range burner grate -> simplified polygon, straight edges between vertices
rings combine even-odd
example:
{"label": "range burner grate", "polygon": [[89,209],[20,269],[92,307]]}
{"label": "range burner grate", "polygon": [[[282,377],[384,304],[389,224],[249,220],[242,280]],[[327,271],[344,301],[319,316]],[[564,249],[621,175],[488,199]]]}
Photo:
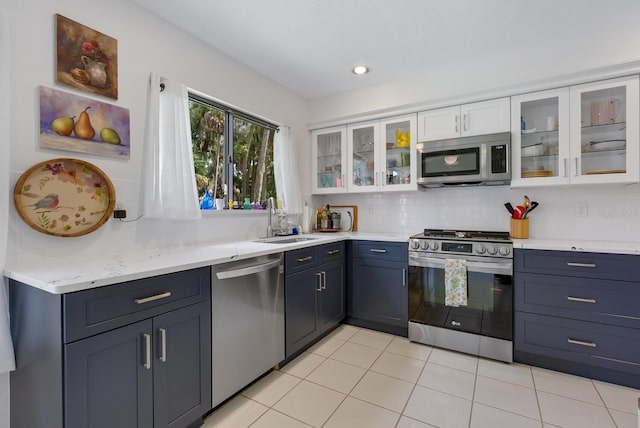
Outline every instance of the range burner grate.
{"label": "range burner grate", "polygon": [[440,229],[425,229],[422,237],[429,238],[459,239],[475,239],[500,240],[509,241],[510,237],[509,232],[483,231],[454,230]]}

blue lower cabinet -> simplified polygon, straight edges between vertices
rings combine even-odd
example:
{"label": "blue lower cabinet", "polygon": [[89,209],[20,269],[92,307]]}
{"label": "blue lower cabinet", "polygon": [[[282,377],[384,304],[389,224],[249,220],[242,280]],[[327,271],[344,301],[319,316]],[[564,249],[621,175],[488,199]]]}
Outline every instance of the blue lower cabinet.
{"label": "blue lower cabinet", "polygon": [[637,388],[640,388],[640,313],[637,306],[640,301],[640,279],[636,273],[640,256],[555,251],[527,250],[516,250],[514,254],[515,263],[514,280],[514,359],[519,362]]}
{"label": "blue lower cabinet", "polygon": [[351,278],[348,289],[349,305],[348,321],[354,324],[400,335],[407,336],[408,320],[408,254],[407,243],[396,243],[369,241],[355,241],[353,245],[350,273]]}
{"label": "blue lower cabinet", "polygon": [[146,320],[67,345],[65,351],[65,428],[105,427],[140,428],[153,427],[153,371],[144,367],[146,356],[145,334],[151,343],[152,320]]}
{"label": "blue lower cabinet", "polygon": [[55,295],[15,281],[10,281],[11,330],[16,354],[16,370],[11,373],[11,427],[75,428],[189,428],[201,425],[203,416],[211,409],[211,324],[210,267],[202,268],[62,295]]}
{"label": "blue lower cabinet", "polygon": [[285,260],[285,357],[290,359],[308,347],[340,323],[345,318],[345,289],[344,242],[340,242],[287,252]]}

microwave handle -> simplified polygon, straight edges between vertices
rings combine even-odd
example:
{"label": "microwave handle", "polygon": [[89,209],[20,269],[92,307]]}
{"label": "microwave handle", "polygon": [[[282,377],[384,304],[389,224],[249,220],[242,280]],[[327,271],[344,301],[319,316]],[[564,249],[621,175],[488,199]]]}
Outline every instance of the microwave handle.
{"label": "microwave handle", "polygon": [[[467,272],[474,272],[491,274],[512,275],[513,266],[513,262],[510,260],[506,262],[489,262],[467,261]],[[422,267],[444,269],[446,259],[409,255],[409,266],[418,266]]]}

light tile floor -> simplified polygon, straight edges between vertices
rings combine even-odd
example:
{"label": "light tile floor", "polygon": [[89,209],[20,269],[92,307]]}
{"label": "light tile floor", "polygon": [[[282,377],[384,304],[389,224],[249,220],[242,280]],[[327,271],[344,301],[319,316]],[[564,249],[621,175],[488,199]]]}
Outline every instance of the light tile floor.
{"label": "light tile floor", "polygon": [[367,428],[434,428],[555,428],[638,428],[637,405],[640,391],[633,389],[520,364],[508,364],[409,342],[404,338],[347,325],[343,325],[281,369],[270,373],[241,392],[210,415],[205,421],[204,428],[292,428],[296,427]]}

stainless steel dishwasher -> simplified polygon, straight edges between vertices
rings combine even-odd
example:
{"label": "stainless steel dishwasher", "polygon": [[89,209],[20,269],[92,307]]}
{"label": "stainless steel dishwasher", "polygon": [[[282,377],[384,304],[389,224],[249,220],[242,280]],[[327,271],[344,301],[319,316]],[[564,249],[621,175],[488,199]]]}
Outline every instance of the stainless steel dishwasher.
{"label": "stainless steel dishwasher", "polygon": [[212,266],[212,407],[216,406],[271,369],[284,359],[284,266],[283,253],[269,255]]}

